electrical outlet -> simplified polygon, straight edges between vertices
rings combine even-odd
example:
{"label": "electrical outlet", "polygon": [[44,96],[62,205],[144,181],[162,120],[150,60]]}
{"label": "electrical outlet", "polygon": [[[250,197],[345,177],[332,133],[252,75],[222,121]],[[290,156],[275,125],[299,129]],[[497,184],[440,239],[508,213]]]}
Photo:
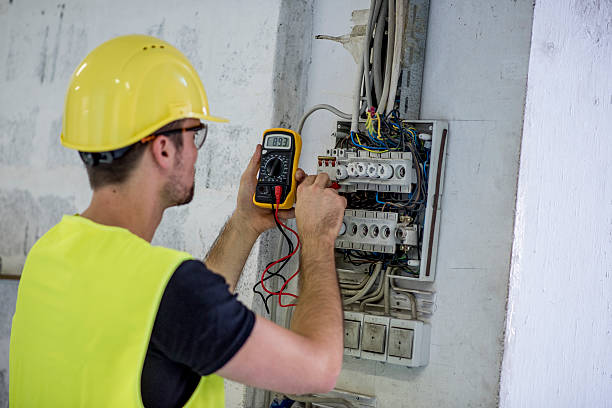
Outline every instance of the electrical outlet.
{"label": "electrical outlet", "polygon": [[344,347],[350,349],[359,349],[359,340],[361,325],[359,321],[346,320],[344,322],[344,334],[345,332],[344,341]]}
{"label": "electrical outlet", "polygon": [[362,350],[365,351],[380,354],[384,354],[385,350],[386,331],[387,327],[384,325],[373,323],[364,323],[363,337],[362,342]]}
{"label": "electrical outlet", "polygon": [[412,359],[412,354],[414,334],[414,330],[394,327],[391,327],[389,331],[389,337],[388,352],[389,356],[392,356],[401,358]]}

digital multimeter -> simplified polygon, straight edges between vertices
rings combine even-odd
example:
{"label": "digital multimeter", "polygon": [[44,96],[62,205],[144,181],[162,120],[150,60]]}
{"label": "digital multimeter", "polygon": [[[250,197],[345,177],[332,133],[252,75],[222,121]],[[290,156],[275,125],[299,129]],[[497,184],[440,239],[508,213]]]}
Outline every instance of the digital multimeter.
{"label": "digital multimeter", "polygon": [[275,128],[264,131],[262,153],[258,181],[253,199],[254,204],[260,207],[271,209],[276,203],[275,186],[281,186],[282,190],[279,209],[290,209],[294,205],[296,193],[296,184],[295,175],[298,165],[301,149],[301,138],[299,134],[291,130],[282,128]]}

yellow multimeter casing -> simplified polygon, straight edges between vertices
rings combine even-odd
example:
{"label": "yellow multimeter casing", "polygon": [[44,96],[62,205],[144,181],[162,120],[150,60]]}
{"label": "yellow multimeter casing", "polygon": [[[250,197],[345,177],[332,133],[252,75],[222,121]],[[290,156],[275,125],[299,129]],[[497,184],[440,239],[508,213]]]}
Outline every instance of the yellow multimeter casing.
{"label": "yellow multimeter casing", "polygon": [[253,203],[260,207],[269,209],[274,208],[276,203],[275,186],[282,186],[282,191],[279,209],[291,209],[295,202],[297,184],[295,178],[302,146],[301,137],[297,132],[283,128],[273,128],[264,131],[263,135],[261,160],[258,181],[253,198]]}

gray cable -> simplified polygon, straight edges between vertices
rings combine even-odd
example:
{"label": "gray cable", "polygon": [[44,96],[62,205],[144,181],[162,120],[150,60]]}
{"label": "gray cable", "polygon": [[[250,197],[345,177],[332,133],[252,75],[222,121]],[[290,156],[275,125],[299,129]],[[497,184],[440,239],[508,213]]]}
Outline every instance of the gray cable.
{"label": "gray cable", "polygon": [[341,404],[348,408],[359,408],[354,403],[346,399],[337,397],[330,397],[308,396],[286,395],[289,398],[295,401],[309,403],[332,403]]}
{"label": "gray cable", "polygon": [[326,104],[318,104],[309,109],[302,117],[299,123],[298,128],[298,134],[301,135],[303,126],[307,118],[314,112],[318,110],[324,109],[329,111],[344,119],[348,120],[352,120],[352,115],[345,113],[330,105]]}
{"label": "gray cable", "polygon": [[382,65],[382,50],[385,28],[385,21],[387,12],[388,2],[390,0],[383,0],[383,4],[380,11],[375,29],[373,48],[372,67],[372,71],[374,82],[374,88],[376,99],[376,104],[379,104],[382,96],[383,86],[383,81],[381,69]]}
{"label": "gray cable", "polygon": [[397,0],[396,6],[396,14],[395,35],[393,59],[393,63],[391,77],[389,96],[386,108],[386,113],[389,114],[394,109],[395,99],[400,72],[400,66],[402,55],[402,47],[405,22],[404,0]]}
{"label": "gray cable", "polygon": [[340,282],[339,284],[342,289],[360,289],[364,286],[368,279],[368,278],[367,274],[359,283],[346,283]]}
{"label": "gray cable", "polygon": [[384,295],[384,289],[387,282],[387,278],[390,268],[391,267],[387,267],[381,278],[379,285],[375,293],[371,296],[362,300],[361,302],[360,309],[361,311],[365,311],[366,304],[375,303],[382,299]]}
{"label": "gray cable", "polygon": [[356,294],[350,298],[344,300],[343,303],[345,306],[353,303],[360,299],[367,294],[376,280],[382,268],[382,262],[377,262],[376,266],[372,275],[364,287]]}
{"label": "gray cable", "polygon": [[396,50],[394,49],[395,29],[395,0],[389,0],[388,11],[388,30],[386,58],[383,90],[382,95],[377,108],[377,113],[383,114],[387,105],[388,101],[389,90],[392,70],[393,56]]}
{"label": "gray cable", "polygon": [[390,312],[390,281],[389,277],[390,273],[389,267],[388,266],[387,273],[387,281],[385,282],[384,291],[384,300],[383,300],[385,315],[389,316]]}
{"label": "gray cable", "polygon": [[363,59],[362,57],[357,65],[357,72],[355,76],[355,84],[353,90],[353,115],[351,119],[351,132],[357,132],[359,125],[359,110],[361,103],[361,85],[363,82]]}
{"label": "gray cable", "polygon": [[[370,46],[373,30],[375,20],[376,20],[383,0],[372,0],[371,2],[367,28],[366,31],[366,35],[364,39],[363,62],[363,72],[362,74],[365,79],[365,90],[368,107],[373,106],[373,102],[371,92],[370,79],[369,75],[370,67]],[[361,93],[361,87],[358,92]]]}
{"label": "gray cable", "polygon": [[357,69],[354,86],[353,95],[353,105],[351,123],[351,132],[357,132],[358,128],[358,122],[360,114],[361,91],[361,87],[363,80],[363,73],[364,69],[363,64],[363,59],[360,59]]}
{"label": "gray cable", "polygon": [[390,282],[392,289],[398,292],[404,293],[408,298],[411,304],[411,312],[412,320],[419,320],[418,317],[418,313],[416,297],[412,291],[412,290],[401,288],[395,286]]}

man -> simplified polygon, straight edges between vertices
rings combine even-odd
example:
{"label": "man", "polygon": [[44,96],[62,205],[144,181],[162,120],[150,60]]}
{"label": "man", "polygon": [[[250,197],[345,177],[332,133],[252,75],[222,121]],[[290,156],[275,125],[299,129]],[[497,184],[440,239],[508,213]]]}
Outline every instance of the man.
{"label": "man", "polygon": [[[307,176],[300,170],[295,214],[302,243],[300,258],[301,273],[299,302],[289,331],[253,313],[236,300],[233,290],[256,238],[275,224],[271,211],[258,208],[251,203],[262,149],[258,146],[240,182],[236,209],[203,264],[184,252],[149,245],[166,208],[190,202],[194,193],[194,166],[207,129],[205,121],[224,121],[211,115],[200,79],[188,60],[171,45],[153,37],[135,35],[116,38],[93,50],[74,72],[67,95],[61,140],[63,145],[80,151],[94,193],[90,205],[80,216],[66,216],[34,245],[27,259],[20,284],[11,337],[10,368],[10,402],[13,407],[49,406],[126,407],[224,407],[223,377],[257,387],[288,393],[324,392],[333,388],[342,363],[342,312],[332,247],[342,221],[346,200],[328,187],[327,175]],[[294,210],[281,212],[286,219]]]}

